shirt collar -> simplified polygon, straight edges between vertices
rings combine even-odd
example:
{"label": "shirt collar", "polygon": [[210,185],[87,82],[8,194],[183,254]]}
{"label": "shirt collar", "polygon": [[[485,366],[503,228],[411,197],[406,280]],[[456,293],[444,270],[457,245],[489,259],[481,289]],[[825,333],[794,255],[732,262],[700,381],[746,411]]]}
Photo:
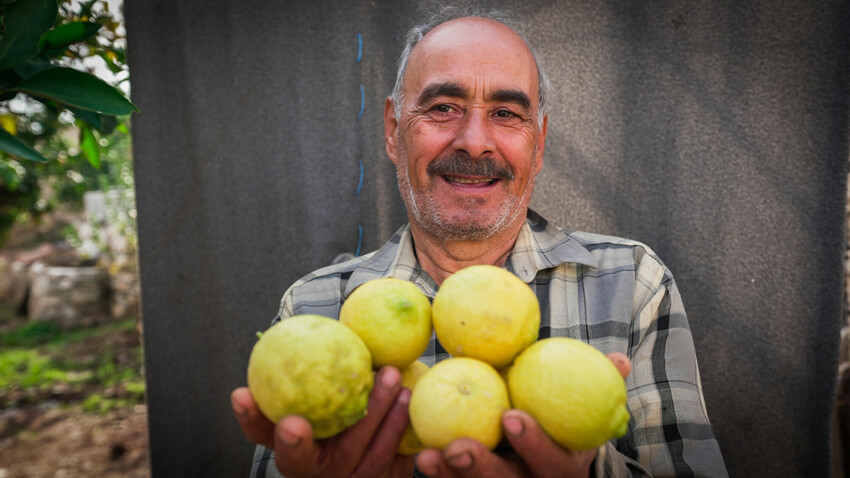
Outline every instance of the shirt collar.
{"label": "shirt collar", "polygon": [[[505,267],[525,282],[530,283],[539,271],[566,263],[578,263],[597,268],[599,263],[580,243],[553,225],[529,207],[526,220],[519,233],[514,247]],[[433,297],[438,288],[435,282],[421,267],[415,256],[414,246],[409,224],[405,224],[380,249],[376,251],[354,270],[347,284],[345,292],[346,297],[358,286],[369,280],[385,277],[394,277],[413,282],[429,297]]]}
{"label": "shirt collar", "polygon": [[598,262],[584,246],[564,232],[550,223],[529,207],[526,220],[519,233],[512,252],[506,264],[506,268],[527,283],[532,281],[539,271],[557,266],[566,263],[578,263],[594,268],[598,268]]}

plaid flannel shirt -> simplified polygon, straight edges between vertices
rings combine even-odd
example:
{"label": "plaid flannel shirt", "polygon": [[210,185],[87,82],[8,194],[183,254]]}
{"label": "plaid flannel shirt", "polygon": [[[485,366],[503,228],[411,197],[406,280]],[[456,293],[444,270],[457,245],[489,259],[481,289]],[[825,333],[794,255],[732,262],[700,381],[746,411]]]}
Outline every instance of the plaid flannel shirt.
{"label": "plaid flannel shirt", "polygon": [[[596,476],[727,476],[723,459],[707,418],[692,337],[679,293],[671,273],[647,246],[631,240],[581,232],[564,231],[551,225],[534,211],[529,210],[526,223],[521,230],[505,267],[531,286],[540,301],[541,324],[539,337],[564,336],[583,340],[605,353],[622,352],[632,360],[632,371],[626,380],[631,418],[627,435],[601,446],[591,472]],[[385,277],[394,277],[413,282],[432,300],[439,287],[416,261],[409,225],[405,225],[379,250],[350,261],[321,269],[300,279],[287,290],[282,299],[278,317],[309,313],[336,318],[345,299],[356,287],[369,280]],[[251,476],[278,476],[269,450],[258,447]],[[430,366],[449,356],[433,336],[421,360]]]}

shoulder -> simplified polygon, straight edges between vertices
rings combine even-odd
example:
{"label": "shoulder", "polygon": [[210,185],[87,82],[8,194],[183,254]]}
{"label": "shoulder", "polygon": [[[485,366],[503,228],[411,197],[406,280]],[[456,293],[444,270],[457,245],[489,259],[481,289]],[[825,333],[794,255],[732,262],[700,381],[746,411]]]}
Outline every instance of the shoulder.
{"label": "shoulder", "polygon": [[336,318],[345,292],[352,275],[375,253],[371,253],[366,255],[354,258],[341,263],[323,267],[300,278],[285,291],[281,300],[279,316],[284,317],[301,314],[317,314]]}
{"label": "shoulder", "polygon": [[672,279],[670,271],[651,247],[644,243],[636,240],[615,236],[582,231],[562,230],[567,236],[581,244],[598,262],[597,273],[604,274],[627,270],[633,270],[637,279],[657,286],[663,282]]}

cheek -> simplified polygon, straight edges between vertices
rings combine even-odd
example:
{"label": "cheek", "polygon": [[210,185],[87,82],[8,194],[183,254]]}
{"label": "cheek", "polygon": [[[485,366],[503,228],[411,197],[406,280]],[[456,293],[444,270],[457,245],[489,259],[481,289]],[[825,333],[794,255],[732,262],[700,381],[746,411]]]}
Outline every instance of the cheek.
{"label": "cheek", "polygon": [[423,127],[415,128],[411,128],[402,140],[405,141],[407,153],[409,158],[413,164],[420,163],[424,163],[423,168],[432,160],[437,158],[451,146],[454,135],[454,131],[449,129],[429,125]]}

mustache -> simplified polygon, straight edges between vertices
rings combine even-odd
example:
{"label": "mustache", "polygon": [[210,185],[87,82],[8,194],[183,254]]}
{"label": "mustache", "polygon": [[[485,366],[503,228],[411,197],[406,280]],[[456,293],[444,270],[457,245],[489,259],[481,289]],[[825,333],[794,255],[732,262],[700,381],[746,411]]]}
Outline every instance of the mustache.
{"label": "mustache", "polygon": [[468,176],[489,177],[509,180],[513,180],[514,176],[509,167],[501,163],[490,157],[477,158],[473,159],[468,154],[458,153],[453,153],[438,159],[434,161],[427,166],[426,171],[429,175]]}

